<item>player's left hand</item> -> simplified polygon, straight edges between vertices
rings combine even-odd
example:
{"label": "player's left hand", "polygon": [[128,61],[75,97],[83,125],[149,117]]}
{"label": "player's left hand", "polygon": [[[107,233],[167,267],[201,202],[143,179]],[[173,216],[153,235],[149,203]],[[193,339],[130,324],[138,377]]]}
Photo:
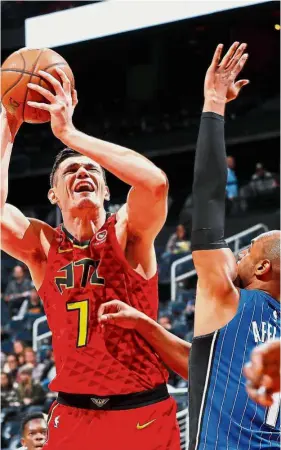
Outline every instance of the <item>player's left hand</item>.
{"label": "player's left hand", "polygon": [[236,81],[237,77],[243,68],[248,58],[248,54],[244,53],[247,46],[246,42],[239,45],[239,42],[235,42],[230,48],[223,58],[221,61],[221,59],[223,44],[218,45],[215,52],[210,66],[207,71],[204,86],[204,93],[205,99],[210,98],[218,99],[226,103],[232,101],[239,95],[241,88],[249,83],[249,80],[243,79]]}
{"label": "player's left hand", "polygon": [[56,70],[61,79],[61,83],[54,77],[50,74],[44,71],[39,71],[40,76],[46,80],[53,88],[55,94],[40,86],[32,83],[28,83],[28,88],[37,92],[43,96],[49,103],[41,103],[30,101],[27,102],[29,106],[50,112],[51,118],[51,127],[54,134],[57,138],[61,140],[65,133],[74,128],[72,121],[73,112],[78,102],[76,90],[71,88],[71,85],[70,81],[66,75],[61,69],[57,67]]}
{"label": "player's left hand", "polygon": [[128,305],[119,300],[113,300],[103,304],[99,307],[98,314],[98,322],[102,325],[115,325],[122,328],[131,329],[136,329],[139,319],[143,317],[143,313]]}
{"label": "player's left hand", "polygon": [[265,343],[255,348],[252,352],[250,362],[245,365],[244,370],[244,374],[248,381],[246,387],[248,393],[251,398],[258,403],[264,406],[271,406],[273,402],[272,394],[276,392],[280,392],[280,340],[278,340]]}

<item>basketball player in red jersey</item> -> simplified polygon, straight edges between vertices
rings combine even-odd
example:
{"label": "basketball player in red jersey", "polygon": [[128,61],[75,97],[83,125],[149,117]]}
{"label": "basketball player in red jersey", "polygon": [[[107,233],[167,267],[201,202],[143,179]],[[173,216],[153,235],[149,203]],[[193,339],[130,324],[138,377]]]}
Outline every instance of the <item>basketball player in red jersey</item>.
{"label": "basketball player in red jersey", "polygon": [[[2,249],[27,264],[44,306],[50,328],[52,332],[57,375],[50,385],[51,390],[58,392],[58,397],[49,414],[49,437],[44,447],[48,450],[93,450],[180,450],[179,433],[176,420],[176,404],[169,396],[166,388],[167,372],[158,356],[136,331],[113,327],[102,327],[97,321],[97,310],[103,302],[119,299],[156,319],[158,306],[157,275],[154,240],[166,220],[168,183],[162,171],[145,158],[131,150],[86,135],[74,128],[72,117],[77,101],[76,91],[71,92],[70,83],[62,71],[58,69],[62,84],[46,72],[40,73],[53,87],[55,94],[30,83],[29,88],[42,94],[49,103],[28,103],[33,107],[50,112],[52,132],[69,148],[58,154],[51,175],[51,186],[48,196],[52,204],[60,206],[63,218],[63,225],[55,229],[38,220],[26,218],[16,207],[6,203],[8,192],[8,169],[14,136],[20,125],[4,113],[2,119],[2,170],[1,205]],[[104,207],[104,200],[110,198],[102,166],[131,186],[126,203],[116,215],[107,216]]]}

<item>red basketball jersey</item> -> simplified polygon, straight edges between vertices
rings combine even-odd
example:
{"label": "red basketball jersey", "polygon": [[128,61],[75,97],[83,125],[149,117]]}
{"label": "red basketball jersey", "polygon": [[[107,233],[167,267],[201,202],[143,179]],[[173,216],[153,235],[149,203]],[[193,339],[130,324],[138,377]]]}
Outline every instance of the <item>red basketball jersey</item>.
{"label": "red basketball jersey", "polygon": [[168,374],[158,356],[140,335],[135,331],[108,325],[103,328],[97,323],[97,312],[100,304],[114,299],[118,299],[145,313],[153,319],[157,319],[158,299],[158,280],[157,273],[151,280],[146,280],[129,265],[117,240],[115,230],[116,216],[109,217],[103,226],[90,241],[79,243],[61,226],[56,229],[56,235],[51,245],[48,257],[47,271],[39,293],[43,302],[49,326],[52,332],[52,341],[56,366],[56,377],[50,384],[50,390],[69,393],[105,395],[126,394],[151,389],[157,385],[167,382]]}

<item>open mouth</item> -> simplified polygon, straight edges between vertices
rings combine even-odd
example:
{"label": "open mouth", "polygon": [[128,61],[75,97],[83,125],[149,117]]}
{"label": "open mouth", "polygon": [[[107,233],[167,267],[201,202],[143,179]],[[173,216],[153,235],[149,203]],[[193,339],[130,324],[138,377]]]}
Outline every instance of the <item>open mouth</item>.
{"label": "open mouth", "polygon": [[86,192],[93,192],[95,191],[95,187],[91,183],[87,182],[79,182],[75,187],[74,192],[79,192],[77,193]]}

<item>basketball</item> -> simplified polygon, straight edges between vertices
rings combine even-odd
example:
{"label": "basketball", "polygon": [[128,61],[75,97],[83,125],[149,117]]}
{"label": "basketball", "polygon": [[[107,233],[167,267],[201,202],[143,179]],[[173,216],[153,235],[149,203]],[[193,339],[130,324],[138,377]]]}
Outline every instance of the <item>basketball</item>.
{"label": "basketball", "polygon": [[22,48],[9,56],[4,62],[1,68],[1,99],[2,103],[8,112],[27,123],[42,123],[50,121],[50,116],[49,112],[30,107],[27,103],[29,101],[49,103],[42,95],[28,88],[26,84],[31,83],[37,84],[49,90],[54,93],[52,86],[37,73],[41,70],[46,71],[60,81],[61,80],[55,69],[58,67],[62,69],[70,80],[72,87],[74,87],[74,76],[67,62],[56,52],[48,48],[40,49],[34,49]]}

